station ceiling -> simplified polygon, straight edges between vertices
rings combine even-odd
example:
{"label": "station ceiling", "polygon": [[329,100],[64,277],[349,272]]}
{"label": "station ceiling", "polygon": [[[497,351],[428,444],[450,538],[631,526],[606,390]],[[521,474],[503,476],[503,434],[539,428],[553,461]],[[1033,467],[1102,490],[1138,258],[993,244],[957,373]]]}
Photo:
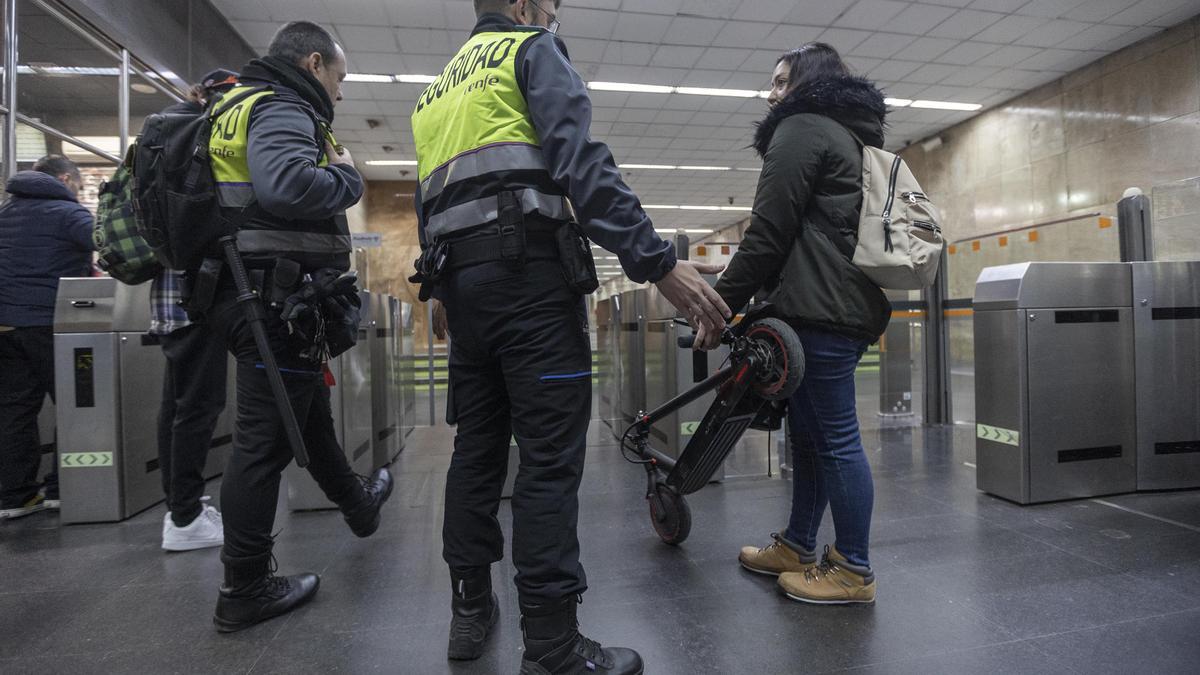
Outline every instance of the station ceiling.
{"label": "station ceiling", "polygon": [[[888,0],[564,0],[559,31],[585,81],[755,92],[765,89],[778,55],[807,41],[823,40],[837,47],[857,71],[876,81],[889,97],[903,100],[975,104],[985,110],[1200,13],[1200,0],[926,0],[922,3]],[[708,168],[625,168],[626,178],[647,206],[704,206],[709,210],[654,208],[650,212],[659,228],[709,228],[741,219],[752,202],[760,162],[747,146],[766,105],[761,97],[710,94],[593,91],[594,136],[607,142],[621,165]],[[471,0],[212,0],[253,48],[263,52],[276,28],[286,20],[309,19],[333,28],[347,51],[351,73],[390,76],[436,76],[466,38],[475,21]],[[347,83],[335,128],[361,166],[367,161],[401,162],[415,158],[408,116],[425,84],[388,81]],[[891,150],[928,138],[978,112],[906,106],[893,109],[888,144]],[[364,166],[370,179],[414,179],[414,166]]]}

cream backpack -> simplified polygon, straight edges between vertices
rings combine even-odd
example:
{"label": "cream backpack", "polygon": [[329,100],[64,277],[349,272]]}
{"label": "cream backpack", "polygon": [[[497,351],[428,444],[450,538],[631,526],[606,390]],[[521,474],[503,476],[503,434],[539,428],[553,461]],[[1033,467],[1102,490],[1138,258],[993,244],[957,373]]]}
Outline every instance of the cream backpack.
{"label": "cream backpack", "polygon": [[863,196],[857,245],[852,261],[880,288],[898,290],[917,290],[933,285],[945,243],[942,235],[938,210],[928,199],[906,163],[898,155],[865,144],[851,132],[863,150]]}

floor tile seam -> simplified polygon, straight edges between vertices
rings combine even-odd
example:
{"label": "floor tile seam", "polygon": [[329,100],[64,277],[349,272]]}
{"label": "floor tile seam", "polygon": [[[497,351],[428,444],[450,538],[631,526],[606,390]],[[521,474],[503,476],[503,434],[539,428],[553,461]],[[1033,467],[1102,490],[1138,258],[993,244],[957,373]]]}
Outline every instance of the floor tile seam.
{"label": "floor tile seam", "polygon": [[1171,617],[1192,613],[1200,613],[1200,607],[1194,607],[1175,611],[1130,618],[1098,625],[1083,627],[1062,631],[1031,636],[1022,639],[1025,641],[1035,641],[1081,633],[1146,621]]}
{"label": "floor tile seam", "polygon": [[887,659],[859,665],[831,670],[820,671],[826,673],[844,673],[858,671],[881,666],[898,665],[941,656],[958,655],[998,647],[1029,642],[1027,638],[1015,638],[1015,639],[969,647],[932,652],[900,659]]}
{"label": "floor tile seam", "polygon": [[[1114,566],[1092,558],[1084,554],[1066,549],[1056,545],[1052,542],[1029,535],[1026,535],[1050,546],[1058,550],[1091,563],[1095,564],[1117,573],[1128,573],[1128,570],[1122,570]],[[1178,534],[1164,535],[1154,538],[1155,541],[1162,538],[1169,537],[1187,536],[1182,534]],[[1192,560],[1200,560],[1199,556]]]}

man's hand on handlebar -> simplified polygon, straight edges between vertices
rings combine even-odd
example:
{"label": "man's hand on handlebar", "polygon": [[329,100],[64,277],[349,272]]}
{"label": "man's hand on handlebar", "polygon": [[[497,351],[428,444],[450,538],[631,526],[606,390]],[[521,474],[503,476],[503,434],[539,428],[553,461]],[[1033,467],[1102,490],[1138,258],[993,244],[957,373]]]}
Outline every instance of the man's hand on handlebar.
{"label": "man's hand on handlebar", "polygon": [[689,322],[698,332],[695,348],[709,350],[718,346],[722,331],[733,314],[718,293],[702,278],[700,274],[718,274],[724,270],[724,266],[680,260],[674,269],[663,278],[656,285],[670,303],[687,318]]}

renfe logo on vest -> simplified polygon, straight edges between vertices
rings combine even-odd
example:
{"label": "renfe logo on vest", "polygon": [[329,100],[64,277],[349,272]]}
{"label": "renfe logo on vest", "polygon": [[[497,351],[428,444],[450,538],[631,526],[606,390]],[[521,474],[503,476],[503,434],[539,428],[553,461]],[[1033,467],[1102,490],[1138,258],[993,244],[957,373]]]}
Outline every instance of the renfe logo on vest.
{"label": "renfe logo on vest", "polygon": [[[434,83],[427,88],[416,106],[418,112],[441,97],[448,91],[460,86],[481,68],[494,69],[501,65],[509,55],[516,42],[516,38],[506,37],[488,43],[476,45],[452,61]],[[499,82],[499,78],[494,76],[486,76],[468,86],[467,93],[486,88]]]}

